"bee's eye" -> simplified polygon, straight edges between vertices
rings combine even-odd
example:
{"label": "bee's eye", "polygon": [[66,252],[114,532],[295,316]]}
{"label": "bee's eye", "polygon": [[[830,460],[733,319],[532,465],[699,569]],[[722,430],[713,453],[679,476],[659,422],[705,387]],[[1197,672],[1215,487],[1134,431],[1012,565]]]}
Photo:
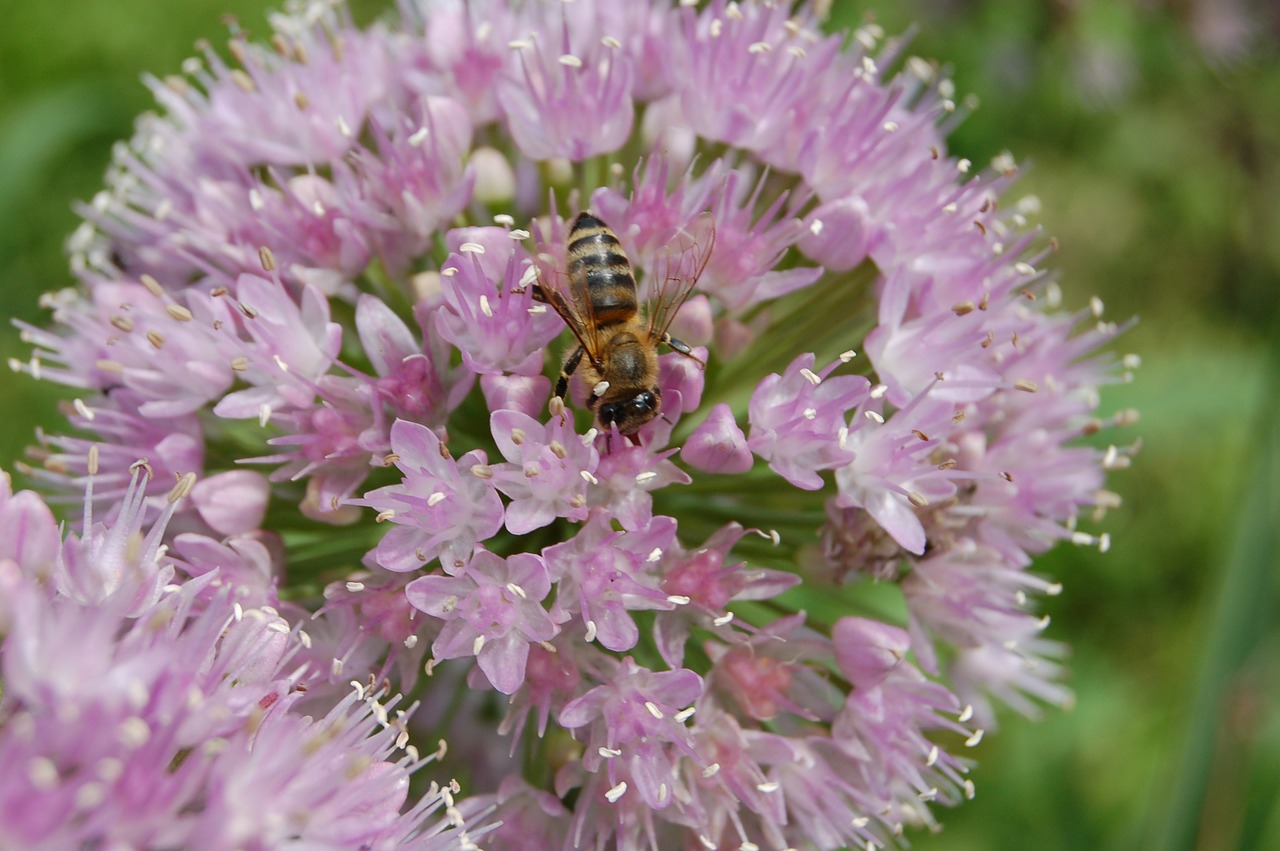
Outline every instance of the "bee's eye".
{"label": "bee's eye", "polygon": [[645,391],[632,398],[630,405],[639,412],[647,412],[653,410],[657,407],[657,400],[653,392]]}
{"label": "bee's eye", "polygon": [[601,424],[606,426],[617,421],[620,411],[623,406],[622,404],[614,403],[605,405],[600,407],[597,413]]}

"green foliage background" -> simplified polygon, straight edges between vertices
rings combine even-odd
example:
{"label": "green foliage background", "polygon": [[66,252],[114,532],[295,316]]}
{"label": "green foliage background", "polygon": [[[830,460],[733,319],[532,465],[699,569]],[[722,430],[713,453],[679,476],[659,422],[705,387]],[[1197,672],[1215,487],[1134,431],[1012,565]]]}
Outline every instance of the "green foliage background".
{"label": "green foliage background", "polygon": [[[1277,628],[1276,530],[1280,523],[1280,313],[1280,64],[1280,12],[1259,1],[1250,49],[1232,57],[1206,52],[1196,40],[1230,2],[1199,0],[908,0],[834,0],[835,22],[857,23],[872,15],[890,34],[918,24],[911,51],[952,67],[959,90],[982,101],[953,138],[953,152],[981,163],[1008,148],[1025,167],[1021,187],[1043,200],[1041,220],[1062,244],[1055,260],[1068,307],[1079,308],[1097,293],[1112,320],[1141,317],[1120,344],[1143,359],[1134,384],[1110,389],[1104,408],[1139,407],[1142,423],[1108,439],[1145,443],[1132,469],[1115,475],[1111,484],[1126,500],[1103,524],[1115,543],[1108,554],[1061,547],[1039,565],[1066,585],[1062,596],[1050,602],[1050,637],[1071,642],[1076,707],[1031,724],[1011,716],[977,750],[977,800],[944,816],[941,833],[908,837],[920,849],[1280,849],[1280,632]],[[44,322],[37,295],[72,284],[61,245],[78,221],[70,205],[97,192],[112,143],[130,135],[133,118],[152,104],[139,76],[175,73],[198,39],[222,40],[228,14],[252,32],[265,32],[266,0],[0,0],[0,317]],[[11,470],[38,423],[57,427],[57,390],[6,372],[0,376],[0,467]],[[29,354],[7,322],[0,333],[5,358]],[[374,4],[362,1],[357,15],[367,19]]]}

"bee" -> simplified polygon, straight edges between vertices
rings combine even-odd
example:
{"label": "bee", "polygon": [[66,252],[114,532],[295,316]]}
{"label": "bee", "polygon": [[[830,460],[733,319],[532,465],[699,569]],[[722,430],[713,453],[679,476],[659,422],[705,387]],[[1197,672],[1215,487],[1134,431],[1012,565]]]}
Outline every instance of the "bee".
{"label": "bee", "polygon": [[540,270],[533,297],[553,307],[579,342],[565,360],[554,393],[562,406],[572,374],[579,370],[591,390],[586,405],[606,434],[615,425],[622,436],[632,435],[662,412],[662,401],[658,382],[658,345],[663,345],[706,366],[685,343],[668,335],[668,328],[704,270],[714,243],[714,224],[710,213],[700,215],[690,230],[682,230],[660,251],[649,279],[651,293],[645,312],[640,310],[635,277],[630,262],[615,233],[604,221],[585,211],[575,218],[568,235],[564,273],[549,275],[558,285],[550,285]]}

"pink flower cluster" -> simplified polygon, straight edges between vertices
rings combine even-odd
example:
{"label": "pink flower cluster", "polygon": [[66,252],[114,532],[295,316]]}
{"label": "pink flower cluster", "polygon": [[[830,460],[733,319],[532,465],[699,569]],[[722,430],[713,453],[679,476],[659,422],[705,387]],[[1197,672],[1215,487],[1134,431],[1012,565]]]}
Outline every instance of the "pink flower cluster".
{"label": "pink flower cluster", "polygon": [[[5,635],[0,755],[22,769],[0,780],[0,838],[29,848],[117,842],[208,848],[307,841],[316,847],[715,849],[880,847],[974,792],[963,750],[994,722],[993,699],[1025,712],[1069,700],[1035,597],[1061,588],[1029,571],[1033,557],[1060,541],[1107,546],[1076,523],[1115,504],[1104,477],[1130,454],[1078,440],[1133,416],[1097,417],[1098,391],[1128,368],[1099,350],[1118,332],[1097,306],[1061,313],[1030,199],[1005,201],[1016,169],[1006,153],[980,173],[945,152],[956,109],[951,83],[873,27],[828,35],[810,4],[403,0],[399,20],[357,29],[340,5],[312,0],[274,18],[269,45],[233,38],[230,64],[210,49],[178,78],[150,81],[163,112],[143,118],[70,244],[80,287],[49,298],[55,326],[23,328],[38,352],[19,369],[76,388],[69,435],[44,435],[28,474],[56,500],[87,492],[77,534],[61,542],[37,497],[4,493],[0,614]],[[716,234],[706,269],[672,329],[708,367],[673,352],[660,357],[661,415],[630,438],[596,428],[575,385],[568,413],[547,412],[566,327],[530,285],[563,258],[567,221],[587,208],[609,223],[634,264],[642,296],[661,284],[668,235],[709,212]],[[894,582],[901,605],[883,621],[847,614],[807,617],[810,601],[857,603],[871,581]],[[410,802],[407,782],[431,751],[440,760],[430,790]],[[416,711],[388,715],[394,692],[410,696]]]}

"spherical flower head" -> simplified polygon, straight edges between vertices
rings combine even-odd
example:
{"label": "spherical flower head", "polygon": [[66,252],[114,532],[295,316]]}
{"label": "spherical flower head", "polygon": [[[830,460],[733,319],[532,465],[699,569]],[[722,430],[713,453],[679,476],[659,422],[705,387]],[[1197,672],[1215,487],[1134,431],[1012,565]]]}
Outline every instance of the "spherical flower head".
{"label": "spherical flower head", "polygon": [[[0,747],[16,746],[12,785],[59,806],[15,808],[43,830],[82,830],[74,814],[137,787],[147,794],[92,824],[146,825],[131,835],[49,834],[67,844],[472,848],[460,825],[476,816],[487,847],[822,848],[881,846],[973,791],[951,744],[975,742],[998,702],[1025,712],[1067,702],[1057,644],[1037,602],[1061,587],[1034,575],[1034,557],[1060,540],[1107,548],[1086,525],[1118,500],[1104,485],[1132,449],[1095,450],[1078,438],[1134,421],[1131,411],[1096,419],[1100,387],[1126,379],[1132,362],[1098,353],[1118,331],[1097,306],[1062,312],[1032,203],[1009,198],[1017,165],[1003,153],[986,169],[949,155],[945,136],[957,113],[955,85],[870,24],[849,35],[826,26],[823,3],[405,0],[394,17],[362,29],[339,3],[325,0],[272,17],[269,46],[237,33],[225,53],[208,47],[175,78],[148,81],[164,111],[141,120],[69,245],[80,288],[48,297],[54,328],[22,327],[37,353],[17,369],[73,387],[69,434],[44,433],[26,473],[60,499],[82,504],[63,537],[42,504],[4,490],[0,506],[0,625],[9,629],[5,700],[35,707],[0,720]],[[800,584],[822,577],[898,584],[901,623],[799,612]],[[633,430],[599,410],[606,390],[653,416]],[[431,795],[406,811],[406,782],[432,753]],[[104,758],[75,764],[34,752],[47,741]],[[423,700],[411,723],[387,695],[412,689]],[[51,696],[77,703],[83,723],[65,721]],[[27,848],[38,829],[0,839]],[[870,582],[841,590],[857,605]]]}

